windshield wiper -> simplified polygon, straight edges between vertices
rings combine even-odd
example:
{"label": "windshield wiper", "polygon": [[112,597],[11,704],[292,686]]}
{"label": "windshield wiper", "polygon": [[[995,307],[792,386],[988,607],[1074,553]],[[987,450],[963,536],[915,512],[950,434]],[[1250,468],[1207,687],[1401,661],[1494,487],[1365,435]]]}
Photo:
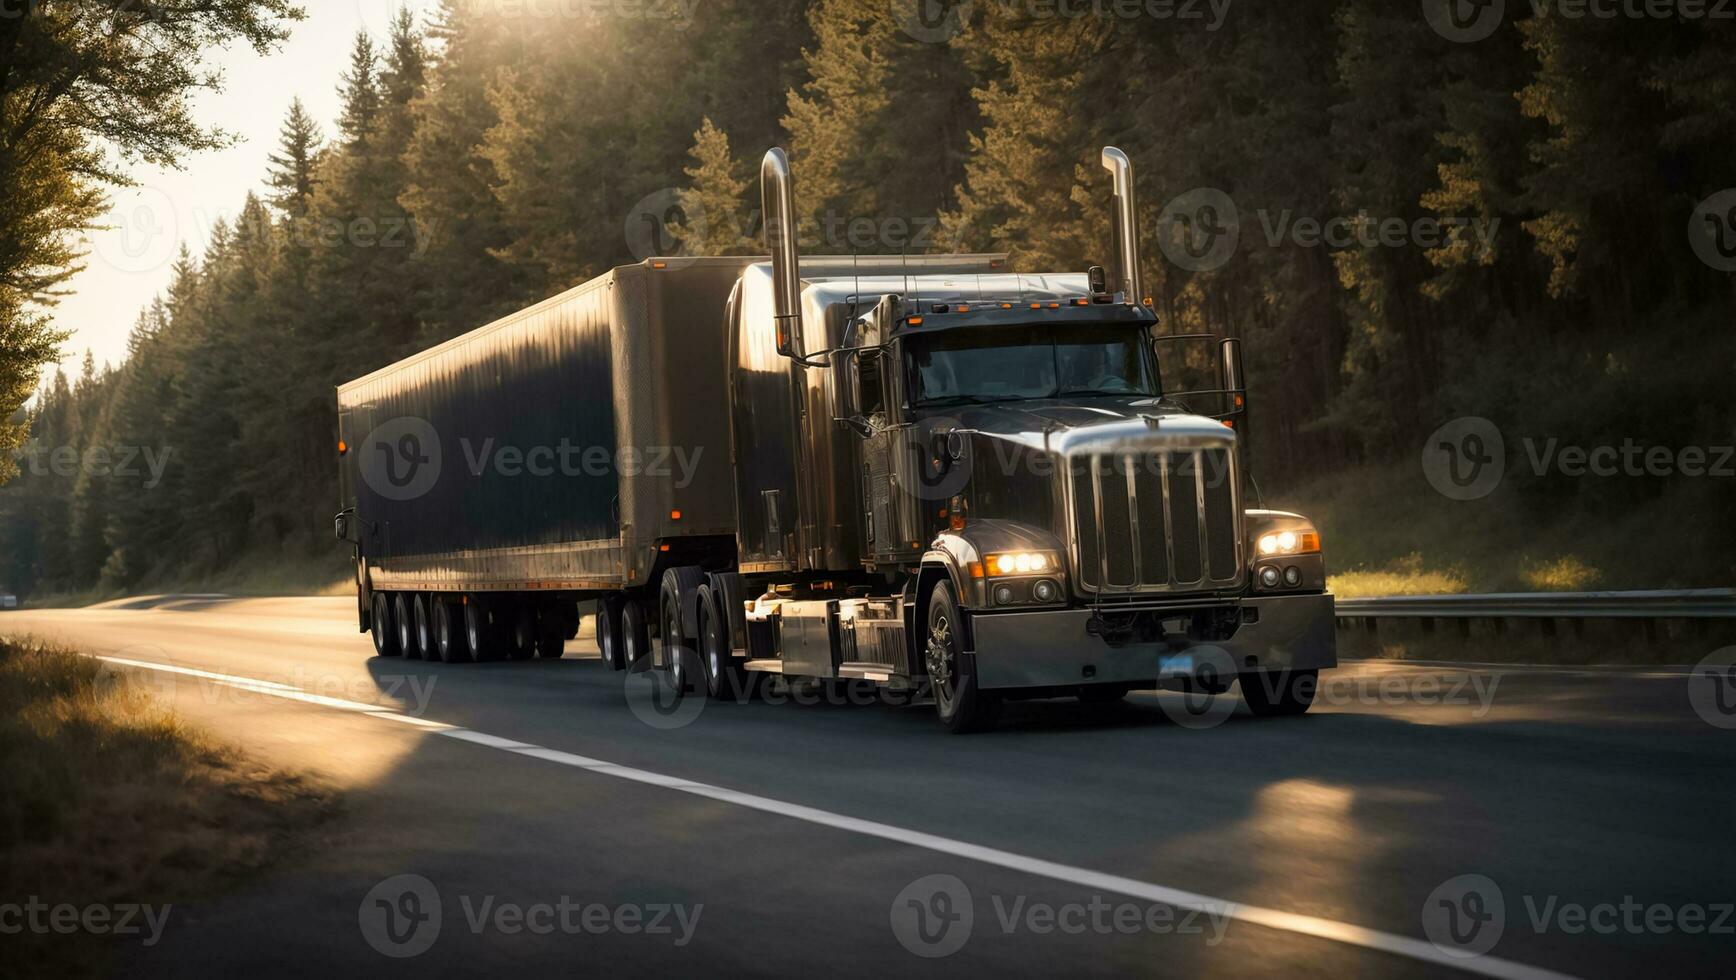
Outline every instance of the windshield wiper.
{"label": "windshield wiper", "polygon": [[1029,400],[1028,396],[1008,396],[994,397],[970,395],[958,395],[933,398],[920,399],[918,405],[922,407],[942,407],[954,405],[984,405]]}
{"label": "windshield wiper", "polygon": [[1096,396],[1125,396],[1150,397],[1149,393],[1131,389],[1113,390],[1085,389],[1070,389],[1059,392],[1055,397]]}

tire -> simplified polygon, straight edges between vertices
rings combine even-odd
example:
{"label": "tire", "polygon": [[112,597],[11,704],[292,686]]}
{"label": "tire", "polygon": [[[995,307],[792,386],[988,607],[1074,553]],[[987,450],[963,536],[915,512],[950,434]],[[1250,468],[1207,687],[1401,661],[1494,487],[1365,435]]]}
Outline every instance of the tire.
{"label": "tire", "polygon": [[1081,687],[1077,696],[1080,703],[1100,705],[1119,702],[1126,698],[1132,689],[1128,685],[1114,684],[1104,684]]}
{"label": "tire", "polygon": [[372,597],[372,608],[371,629],[376,655],[381,657],[392,658],[402,656],[403,651],[398,642],[397,633],[392,620],[392,598],[390,594],[382,592],[375,592]]}
{"label": "tire", "polygon": [[1002,704],[1000,699],[977,688],[972,659],[963,652],[958,638],[963,620],[950,582],[942,581],[931,594],[924,614],[926,663],[935,701],[938,718],[946,729],[955,735],[992,730],[998,721]]}
{"label": "tire", "polygon": [[420,659],[420,651],[415,645],[413,616],[414,612],[411,597],[405,593],[394,594],[392,619],[399,647],[409,659]]}
{"label": "tire", "polygon": [[472,597],[464,604],[464,624],[466,644],[474,660],[481,662],[500,659],[500,646],[498,642],[498,631],[491,620],[489,603],[478,597]]}
{"label": "tire", "polygon": [[693,658],[690,640],[684,637],[679,594],[666,588],[659,596],[659,632],[657,641],[658,659],[668,673],[672,691],[678,699],[689,691],[693,672]]}
{"label": "tire", "polygon": [[560,604],[552,603],[542,603],[537,606],[537,631],[535,647],[536,656],[543,659],[559,659],[564,656],[566,643],[571,626]]}
{"label": "tire", "polygon": [[433,630],[436,648],[440,661],[447,663],[465,663],[472,659],[465,626],[463,608],[449,601],[436,600],[433,609]]}
{"label": "tire", "polygon": [[696,638],[697,656],[707,695],[711,700],[730,700],[748,694],[748,674],[733,656],[726,619],[717,593],[708,585],[701,585],[698,592],[698,634]]}
{"label": "tire", "polygon": [[1318,670],[1243,673],[1239,678],[1244,702],[1254,715],[1264,717],[1301,715],[1308,711],[1313,701],[1318,681]]}
{"label": "tire", "polygon": [[417,593],[412,598],[414,622],[414,641],[419,658],[431,662],[440,658],[434,635],[432,617],[433,596],[427,593]]}
{"label": "tire", "polygon": [[596,638],[603,664],[613,670],[623,670],[626,666],[623,650],[622,617],[623,602],[619,596],[607,596],[597,601]]}
{"label": "tire", "polygon": [[651,662],[651,650],[647,615],[642,604],[635,599],[629,598],[623,602],[621,620],[623,669],[630,671],[646,668]]}
{"label": "tire", "polygon": [[527,660],[536,656],[539,625],[536,605],[531,602],[520,602],[511,608],[508,621],[509,629],[507,648],[508,656],[514,660]]}

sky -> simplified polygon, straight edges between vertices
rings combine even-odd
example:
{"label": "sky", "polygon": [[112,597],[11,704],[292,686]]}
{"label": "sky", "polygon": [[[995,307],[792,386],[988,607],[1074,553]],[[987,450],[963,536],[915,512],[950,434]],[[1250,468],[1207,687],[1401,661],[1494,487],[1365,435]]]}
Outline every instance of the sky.
{"label": "sky", "polygon": [[394,10],[403,5],[426,21],[437,0],[302,0],[308,17],[291,27],[291,37],[273,55],[261,56],[246,44],[212,52],[207,63],[223,70],[224,91],[199,95],[195,116],[207,126],[219,127],[239,137],[231,148],[185,156],[180,171],[139,166],[131,170],[138,187],[112,190],[108,224],[116,227],[87,234],[87,267],[66,285],[73,293],[49,311],[57,327],[72,332],[62,364],[71,374],[89,349],[99,364],[119,365],[125,358],[127,337],[140,311],[167,288],[172,263],[184,241],[197,256],[207,246],[215,222],[237,215],[248,191],[260,191],[283,119],[293,99],[299,96],[330,139],[339,113],[338,87],[356,31],[364,29],[383,42]]}

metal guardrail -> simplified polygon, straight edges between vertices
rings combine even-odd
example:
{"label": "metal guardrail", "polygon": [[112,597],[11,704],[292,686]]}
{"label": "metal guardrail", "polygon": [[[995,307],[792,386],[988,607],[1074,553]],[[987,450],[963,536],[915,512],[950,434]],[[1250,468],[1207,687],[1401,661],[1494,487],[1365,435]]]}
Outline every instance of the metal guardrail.
{"label": "metal guardrail", "polygon": [[1736,590],[1722,589],[1699,590],[1411,596],[1379,597],[1336,600],[1336,616],[1340,619],[1456,619],[1646,619],[1711,619],[1736,618]]}

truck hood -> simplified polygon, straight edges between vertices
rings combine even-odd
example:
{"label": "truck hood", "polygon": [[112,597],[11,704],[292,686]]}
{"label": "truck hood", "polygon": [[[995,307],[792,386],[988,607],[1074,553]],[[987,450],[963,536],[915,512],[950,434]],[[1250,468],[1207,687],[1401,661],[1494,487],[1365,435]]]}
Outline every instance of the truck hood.
{"label": "truck hood", "polygon": [[1236,445],[1236,433],[1219,421],[1189,413],[1162,399],[1141,397],[1125,399],[1094,399],[1088,403],[1072,401],[1036,401],[952,408],[924,419],[923,427],[937,433],[951,430],[986,437],[1068,457],[1119,451],[1148,451],[1158,449],[1227,449]]}

